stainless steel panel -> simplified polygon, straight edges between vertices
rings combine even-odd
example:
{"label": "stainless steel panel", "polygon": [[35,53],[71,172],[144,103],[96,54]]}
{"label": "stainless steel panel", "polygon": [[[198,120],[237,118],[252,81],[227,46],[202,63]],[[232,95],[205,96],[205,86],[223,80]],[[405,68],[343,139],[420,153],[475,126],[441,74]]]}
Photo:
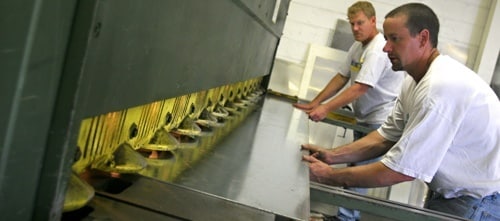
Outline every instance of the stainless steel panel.
{"label": "stainless steel panel", "polygon": [[[123,221],[152,220],[170,221],[187,220],[171,214],[168,214],[142,207],[137,206],[102,195],[97,195],[87,206],[79,210],[72,212],[63,214],[61,221],[88,220]],[[84,219],[81,217],[87,217]]]}
{"label": "stainless steel panel", "polygon": [[[270,221],[275,220],[275,215],[269,211],[259,209],[234,201],[223,198],[219,196],[173,184],[149,178],[136,175],[128,175],[118,179],[95,179],[91,180],[97,191],[97,197],[89,203],[89,207],[94,210],[84,219],[95,218],[107,218],[107,220],[122,221],[123,214],[128,214],[128,219],[133,220],[202,220],[255,220]],[[120,186],[131,185],[122,192],[116,193]],[[134,211],[139,212],[134,214]]]}
{"label": "stainless steel panel", "polygon": [[300,220],[307,220],[309,212],[309,179],[307,166],[301,162],[302,153],[299,146],[306,141],[308,135],[307,124],[308,120],[303,112],[293,108],[290,102],[273,96],[267,96],[261,109],[251,115],[235,130],[227,138],[217,145],[216,149],[197,165],[180,176],[175,183],[222,197],[288,217]]}

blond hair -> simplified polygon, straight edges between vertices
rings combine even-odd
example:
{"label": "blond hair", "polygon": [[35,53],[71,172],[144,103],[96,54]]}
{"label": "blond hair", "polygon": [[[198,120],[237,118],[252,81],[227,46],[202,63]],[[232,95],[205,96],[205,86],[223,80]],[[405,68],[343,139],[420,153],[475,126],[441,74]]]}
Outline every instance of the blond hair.
{"label": "blond hair", "polygon": [[348,13],[347,13],[349,18],[361,11],[362,12],[366,15],[367,18],[372,18],[370,17],[376,16],[375,10],[373,6],[370,2],[366,1],[359,1],[355,3],[348,8]]}

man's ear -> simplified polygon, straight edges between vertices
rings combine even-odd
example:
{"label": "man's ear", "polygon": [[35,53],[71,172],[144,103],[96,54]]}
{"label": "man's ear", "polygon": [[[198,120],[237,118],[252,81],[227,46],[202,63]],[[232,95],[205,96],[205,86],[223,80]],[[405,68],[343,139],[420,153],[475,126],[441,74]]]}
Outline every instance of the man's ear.
{"label": "man's ear", "polygon": [[428,29],[424,29],[419,33],[420,39],[420,45],[421,47],[426,46],[424,45],[430,41],[430,34]]}

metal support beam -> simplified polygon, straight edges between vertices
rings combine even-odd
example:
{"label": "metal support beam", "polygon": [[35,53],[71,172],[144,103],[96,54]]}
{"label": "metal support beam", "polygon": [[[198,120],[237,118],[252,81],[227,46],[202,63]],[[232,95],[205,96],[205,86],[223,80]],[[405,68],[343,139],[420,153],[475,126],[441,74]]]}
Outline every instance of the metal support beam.
{"label": "metal support beam", "polygon": [[335,187],[324,185],[317,183],[311,182],[310,187],[310,195],[311,201],[315,201],[338,206],[346,207],[379,216],[397,220],[412,221],[434,221],[457,220],[468,220],[463,218],[452,215],[431,210],[400,203],[394,201],[384,200],[364,195],[354,192]]}

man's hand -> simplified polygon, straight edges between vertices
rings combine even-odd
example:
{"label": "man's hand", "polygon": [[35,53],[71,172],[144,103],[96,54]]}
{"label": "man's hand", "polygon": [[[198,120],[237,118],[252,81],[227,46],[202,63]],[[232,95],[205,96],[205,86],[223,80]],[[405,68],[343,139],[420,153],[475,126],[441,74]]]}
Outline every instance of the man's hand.
{"label": "man's hand", "polygon": [[325,149],[321,147],[316,145],[310,144],[302,144],[301,146],[301,150],[305,150],[309,151],[309,152],[311,155],[322,150],[323,150]]}
{"label": "man's hand", "polygon": [[305,144],[301,145],[301,150],[305,150],[309,151],[309,154],[319,160],[326,163],[327,164],[332,164],[332,162],[333,162],[329,153],[329,150],[319,146],[311,144]]}
{"label": "man's hand", "polygon": [[293,105],[294,107],[304,111],[306,112],[311,120],[317,122],[322,120],[326,117],[328,113],[328,109],[323,105],[312,102],[303,104],[299,103],[294,103]]}
{"label": "man's hand", "polygon": [[317,159],[313,156],[304,155],[302,158],[303,161],[307,162],[310,171],[309,175],[311,181],[332,185],[332,183],[330,180],[332,177],[332,173],[334,169],[327,164]]}
{"label": "man's hand", "polygon": [[310,111],[309,113],[308,111],[309,118],[313,121],[317,122],[323,120],[327,115],[329,111],[328,110],[324,105],[320,105]]}

